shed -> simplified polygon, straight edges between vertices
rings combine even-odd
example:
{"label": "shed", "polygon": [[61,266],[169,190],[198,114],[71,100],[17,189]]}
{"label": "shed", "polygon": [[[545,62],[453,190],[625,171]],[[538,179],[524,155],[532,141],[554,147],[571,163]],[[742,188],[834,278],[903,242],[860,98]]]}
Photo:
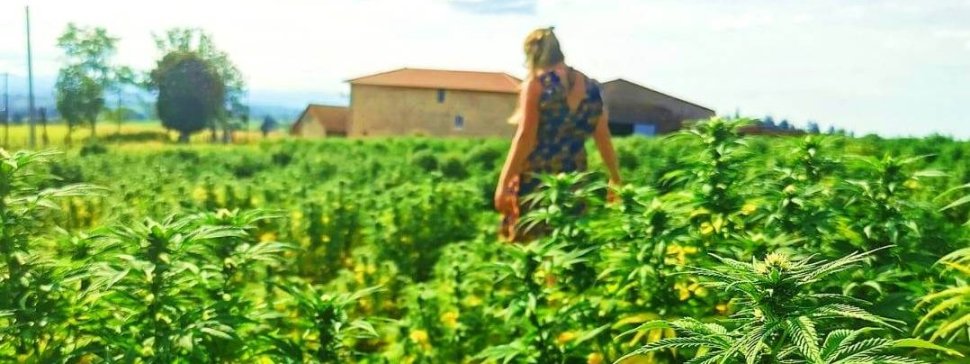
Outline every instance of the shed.
{"label": "shed", "polygon": [[312,104],[309,104],[292,125],[291,130],[291,135],[307,137],[344,136],[348,135],[348,124],[350,112],[347,107]]}
{"label": "shed", "polygon": [[624,79],[618,79],[602,84],[603,97],[609,114],[609,121],[611,132],[615,135],[627,135],[632,134],[653,135],[673,132],[681,129],[685,121],[705,119],[715,116],[715,111],[711,109],[643,86]]}

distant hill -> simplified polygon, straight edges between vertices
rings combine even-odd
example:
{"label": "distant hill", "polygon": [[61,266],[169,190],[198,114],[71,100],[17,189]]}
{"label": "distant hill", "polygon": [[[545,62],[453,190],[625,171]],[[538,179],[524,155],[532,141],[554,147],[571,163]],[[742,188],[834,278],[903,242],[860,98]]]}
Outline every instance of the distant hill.
{"label": "distant hill", "polygon": [[[336,93],[301,91],[281,91],[251,90],[248,94],[247,100],[250,106],[250,114],[253,119],[261,119],[268,115],[286,124],[296,118],[309,103],[315,103],[333,105],[348,105],[348,97]],[[35,77],[34,87],[35,109],[46,108],[48,112],[48,117],[52,120],[58,119],[54,89],[56,77]],[[25,119],[29,105],[27,81],[25,77],[11,75],[9,79],[9,97],[11,112],[11,117],[15,119],[19,115]],[[153,118],[155,96],[142,90],[130,89],[121,94],[122,102],[124,106],[133,110],[140,118],[149,119]],[[115,107],[117,99],[114,95],[107,95],[108,107]],[[3,91],[2,79],[0,79],[0,97]],[[0,109],[2,109],[2,98],[0,98]]]}

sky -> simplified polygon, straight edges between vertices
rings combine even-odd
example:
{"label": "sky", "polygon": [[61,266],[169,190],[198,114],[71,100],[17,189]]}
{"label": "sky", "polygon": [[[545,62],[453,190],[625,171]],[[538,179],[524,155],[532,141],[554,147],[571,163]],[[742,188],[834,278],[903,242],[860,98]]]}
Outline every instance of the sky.
{"label": "sky", "polygon": [[297,106],[310,102],[345,102],[349,92],[347,79],[402,67],[500,71],[519,76],[525,74],[521,44],[526,34],[536,27],[555,26],[568,63],[602,82],[622,78],[712,108],[722,115],[771,116],[801,125],[810,120],[854,131],[858,135],[872,133],[888,136],[917,136],[935,133],[970,139],[970,118],[965,108],[970,105],[970,0],[704,0],[281,0],[263,1],[1,0],[0,5],[0,72],[25,75],[24,5],[31,6],[36,77],[54,79],[61,61],[56,39],[70,21],[83,26],[100,26],[121,39],[115,62],[148,71],[159,57],[151,35],[175,27],[202,27],[242,70],[253,98],[271,99]]}

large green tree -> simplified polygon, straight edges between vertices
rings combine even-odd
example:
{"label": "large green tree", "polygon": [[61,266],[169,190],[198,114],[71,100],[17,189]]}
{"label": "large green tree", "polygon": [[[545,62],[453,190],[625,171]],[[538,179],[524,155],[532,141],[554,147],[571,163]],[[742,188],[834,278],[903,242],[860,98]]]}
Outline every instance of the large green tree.
{"label": "large green tree", "polygon": [[198,28],[173,28],[160,35],[153,34],[157,49],[163,54],[192,52],[211,65],[224,83],[225,93],[222,107],[217,115],[208,126],[212,132],[212,140],[216,141],[216,129],[222,129],[227,137],[233,125],[229,120],[249,113],[248,109],[242,102],[246,89],[242,75],[238,68],[229,58],[227,53],[217,48],[210,35]]}
{"label": "large green tree", "polygon": [[[58,109],[68,122],[69,129],[84,123],[90,125],[92,137],[96,135],[97,116],[105,106],[104,93],[109,90],[120,90],[124,85],[133,83],[133,73],[129,68],[116,66],[111,61],[117,50],[118,38],[110,36],[103,27],[81,27],[70,22],[57,41],[57,46],[63,50],[65,63],[59,73],[56,89],[58,101]],[[62,110],[61,105],[67,108]]]}
{"label": "large green tree", "polygon": [[56,107],[67,124],[67,132],[64,143],[70,144],[73,130],[83,123],[93,123],[97,118],[98,114],[104,105],[103,88],[96,80],[88,75],[81,66],[73,65],[61,69],[56,82]]}
{"label": "large green tree", "polygon": [[226,91],[225,84],[216,68],[208,61],[197,53],[189,51],[174,51],[169,53],[159,61],[156,68],[150,73],[151,84],[158,92],[158,99],[156,105],[158,115],[165,127],[180,132],[179,142],[188,142],[190,135],[204,129],[220,117],[225,109],[224,103]]}

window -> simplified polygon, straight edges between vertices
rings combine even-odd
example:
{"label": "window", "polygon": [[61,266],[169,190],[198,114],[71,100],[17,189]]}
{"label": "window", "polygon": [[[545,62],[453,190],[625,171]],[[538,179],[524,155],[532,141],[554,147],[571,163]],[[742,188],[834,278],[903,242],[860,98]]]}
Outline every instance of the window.
{"label": "window", "polygon": [[463,116],[459,115],[456,115],[454,119],[454,129],[457,130],[462,130],[464,126],[464,120]]}
{"label": "window", "polygon": [[656,125],[649,123],[635,123],[634,126],[634,134],[641,135],[651,136],[656,135]]}
{"label": "window", "polygon": [[443,103],[445,100],[445,90],[443,89],[438,89],[437,92],[437,99],[438,103]]}

